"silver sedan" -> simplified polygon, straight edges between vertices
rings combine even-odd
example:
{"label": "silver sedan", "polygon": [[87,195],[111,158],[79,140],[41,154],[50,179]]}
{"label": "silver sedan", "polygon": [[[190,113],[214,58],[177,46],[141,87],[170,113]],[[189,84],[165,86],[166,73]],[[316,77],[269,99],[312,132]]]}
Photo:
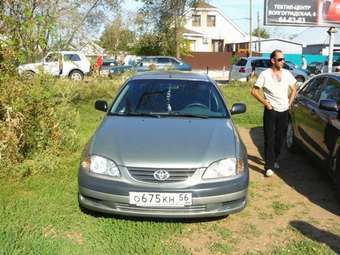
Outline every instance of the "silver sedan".
{"label": "silver sedan", "polygon": [[87,145],[83,153],[79,170],[79,203],[82,208],[108,213],[133,216],[183,218],[220,216],[238,212],[246,206],[249,177],[246,149],[231,119],[231,115],[245,112],[246,106],[240,103],[235,104],[229,110],[214,81],[207,76],[189,73],[158,72],[137,75],[127,80],[110,106],[104,101],[98,100],[95,105],[96,109],[107,112],[106,116]]}

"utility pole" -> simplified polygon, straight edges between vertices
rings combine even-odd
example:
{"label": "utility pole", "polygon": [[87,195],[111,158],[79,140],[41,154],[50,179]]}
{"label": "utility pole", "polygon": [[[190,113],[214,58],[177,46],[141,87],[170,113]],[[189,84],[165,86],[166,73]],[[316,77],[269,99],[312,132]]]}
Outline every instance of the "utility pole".
{"label": "utility pole", "polygon": [[327,32],[329,35],[329,48],[328,65],[328,73],[330,73],[332,72],[333,60],[333,55],[334,43],[334,39],[336,31],[335,27],[330,27],[328,31]]}
{"label": "utility pole", "polygon": [[258,11],[257,14],[257,29],[258,45],[258,52],[261,53],[261,48],[260,33],[260,16]]}
{"label": "utility pole", "polygon": [[248,52],[249,50],[249,55],[251,58],[252,54],[252,0],[249,0],[249,47]]}

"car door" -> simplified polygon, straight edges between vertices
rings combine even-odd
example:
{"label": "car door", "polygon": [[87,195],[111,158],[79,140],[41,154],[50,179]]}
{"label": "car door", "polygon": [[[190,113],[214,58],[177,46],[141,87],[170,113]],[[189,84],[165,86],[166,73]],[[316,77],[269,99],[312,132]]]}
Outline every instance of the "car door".
{"label": "car door", "polygon": [[45,57],[43,66],[44,68],[44,72],[46,72],[52,75],[59,75],[59,63],[58,61],[60,57],[61,59],[61,54],[57,53],[50,53]]}
{"label": "car door", "polygon": [[298,135],[304,145],[310,150],[314,153],[320,158],[323,158],[322,151],[320,148],[320,142],[319,118],[320,110],[318,106],[319,99],[321,90],[325,81],[328,78],[325,76],[319,76],[311,79],[302,89],[297,96],[292,110],[294,115],[295,126],[296,126]]}
{"label": "car door", "polygon": [[[334,147],[335,149],[335,144],[339,135],[339,130],[334,126],[338,126],[338,113],[333,111],[329,111],[320,109],[316,117],[316,123],[317,135],[316,139],[319,143],[321,147],[321,153],[324,160],[328,160],[333,153]],[[329,77],[322,89],[320,93],[319,101],[326,99],[335,100],[339,106],[340,102],[340,86],[339,81],[335,78]]]}

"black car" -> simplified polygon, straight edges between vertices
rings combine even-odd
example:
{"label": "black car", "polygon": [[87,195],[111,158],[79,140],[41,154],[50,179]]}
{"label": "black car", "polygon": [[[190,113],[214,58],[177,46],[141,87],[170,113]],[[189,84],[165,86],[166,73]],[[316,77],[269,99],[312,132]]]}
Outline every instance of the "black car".
{"label": "black car", "polygon": [[337,188],[340,194],[340,107],[340,74],[335,73],[317,75],[312,78],[303,85],[299,90],[296,98],[290,110],[290,117],[287,132],[287,140],[286,138],[287,148],[291,151],[295,151],[298,145],[310,152],[326,166],[327,171],[336,184]]}

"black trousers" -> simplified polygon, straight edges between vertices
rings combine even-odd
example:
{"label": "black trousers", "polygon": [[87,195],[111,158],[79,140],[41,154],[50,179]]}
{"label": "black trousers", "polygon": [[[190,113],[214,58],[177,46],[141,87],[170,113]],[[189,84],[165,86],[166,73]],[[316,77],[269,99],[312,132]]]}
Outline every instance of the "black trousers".
{"label": "black trousers", "polygon": [[287,127],[288,123],[288,110],[283,112],[279,112],[265,108],[263,117],[264,137],[264,145],[265,165],[265,169],[274,169],[274,162],[278,159],[286,134]]}

